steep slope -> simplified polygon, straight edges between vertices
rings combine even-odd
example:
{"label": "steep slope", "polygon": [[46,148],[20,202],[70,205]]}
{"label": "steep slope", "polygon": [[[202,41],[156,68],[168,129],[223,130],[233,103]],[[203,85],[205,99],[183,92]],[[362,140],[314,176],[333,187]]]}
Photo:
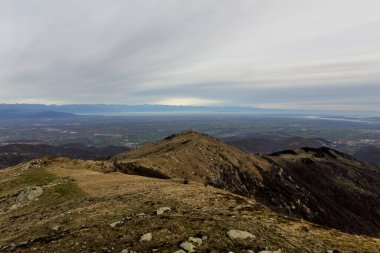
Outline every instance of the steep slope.
{"label": "steep slope", "polygon": [[125,173],[164,178],[179,178],[192,180],[226,190],[230,192],[255,199],[276,211],[294,217],[306,219],[327,226],[333,227],[352,233],[380,236],[380,174],[378,170],[373,169],[349,156],[327,148],[315,149],[304,149],[296,151],[286,151],[268,156],[260,156],[246,153],[209,136],[190,131],[171,136],[162,141],[113,157],[114,166],[119,170]]}
{"label": "steep slope", "polygon": [[369,234],[380,236],[380,171],[365,164],[346,154],[324,147],[326,148],[304,148],[290,152],[281,152],[273,154],[267,157],[268,160],[280,166],[284,172],[282,176],[290,178],[293,183],[305,189],[308,195],[304,201],[291,199],[286,207],[291,213],[299,214],[298,210],[304,209],[305,213],[301,214],[301,216],[320,224],[338,228],[345,231],[353,231],[357,233]]}
{"label": "steep slope", "polygon": [[210,136],[191,131],[187,131],[182,133],[170,136],[159,142],[148,145],[117,156],[113,158],[114,164],[119,170],[129,174],[135,174],[147,176],[151,175],[162,178],[179,178],[197,181],[201,183],[208,184],[236,193],[246,196],[253,197],[259,188],[263,186],[263,181],[262,172],[273,169],[271,164],[262,157],[251,155],[224,143]]}
{"label": "steep slope", "polygon": [[[310,252],[380,252],[380,239],[345,234],[306,222],[285,217],[275,213],[252,200],[192,181],[188,184],[183,184],[181,180],[163,180],[112,172],[112,163],[74,160],[61,158],[44,158],[0,171],[0,252],[120,252],[124,249],[130,252],[173,252],[190,243],[197,252],[247,252],[251,250],[258,253],[267,250],[285,253]],[[154,211],[163,207],[166,211],[161,214]],[[246,239],[235,237],[242,234],[250,236]],[[248,233],[240,233],[233,230],[243,231]]]}

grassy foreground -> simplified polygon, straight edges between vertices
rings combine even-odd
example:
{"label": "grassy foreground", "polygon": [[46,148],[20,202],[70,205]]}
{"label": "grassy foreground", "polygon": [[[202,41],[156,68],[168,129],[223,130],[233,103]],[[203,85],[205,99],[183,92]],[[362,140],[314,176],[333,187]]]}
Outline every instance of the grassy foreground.
{"label": "grassy foreground", "polygon": [[[183,180],[177,179],[163,180],[123,174],[118,172],[105,172],[110,164],[97,162],[58,158],[56,159],[45,159],[23,164],[0,172],[0,252],[120,252],[124,249],[134,250],[138,252],[174,252],[180,249],[180,245],[191,237],[202,238],[202,244],[193,243],[197,252],[245,252],[250,249],[256,252],[281,249],[282,252],[326,252],[334,249],[343,252],[380,252],[380,239],[347,234],[331,229],[278,215],[252,200],[191,181],[187,184],[183,184]],[[39,186],[44,190],[41,195],[14,210],[8,208],[17,201],[19,194],[29,187]],[[226,233],[232,229],[245,231],[255,235],[254,239],[232,239]],[[161,207],[169,207],[171,210],[160,215],[153,213]],[[141,236],[151,232],[152,240],[140,241]]]}

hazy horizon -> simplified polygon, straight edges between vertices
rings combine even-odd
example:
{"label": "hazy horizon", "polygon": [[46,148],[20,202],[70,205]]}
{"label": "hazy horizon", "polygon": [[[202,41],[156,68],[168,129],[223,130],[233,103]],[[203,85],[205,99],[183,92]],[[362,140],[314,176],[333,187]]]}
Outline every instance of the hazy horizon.
{"label": "hazy horizon", "polygon": [[[16,114],[12,115],[18,117],[19,113],[30,113],[59,112],[81,115],[116,116],[149,115],[165,115],[169,116],[174,115],[212,115],[214,114],[243,116],[241,115],[252,116],[278,116],[311,118],[330,119],[347,119],[380,117],[380,110],[364,110],[320,109],[298,109],[276,108],[263,108],[251,106],[217,105],[174,105],[152,104],[97,104],[93,103],[81,104],[32,104],[20,103],[10,104],[0,103],[0,115],[3,111],[5,117],[13,111]],[[332,117],[330,118],[322,118],[324,117]]]}

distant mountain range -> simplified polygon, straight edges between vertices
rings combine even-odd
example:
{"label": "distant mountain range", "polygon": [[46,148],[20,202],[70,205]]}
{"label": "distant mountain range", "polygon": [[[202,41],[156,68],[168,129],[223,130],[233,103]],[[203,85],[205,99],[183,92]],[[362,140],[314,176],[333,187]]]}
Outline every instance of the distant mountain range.
{"label": "distant mountain range", "polygon": [[31,111],[25,110],[27,111],[19,110],[14,110],[0,109],[0,118],[4,120],[11,119],[9,120],[18,119],[26,120],[29,119],[33,119],[54,118],[62,118],[79,117],[76,115],[71,113],[54,111],[49,110],[43,111]]}
{"label": "distant mountain range", "polygon": [[[291,109],[271,109],[242,106],[184,106],[166,105],[146,104],[138,105],[116,104],[68,104],[62,105],[28,104],[0,104],[0,111],[15,111],[32,113],[49,111],[54,112],[60,112],[76,114],[111,115],[116,115],[124,113],[179,113],[183,112],[190,113],[230,113],[253,114],[300,114],[309,115],[310,113],[314,114],[329,115],[357,115],[358,112],[345,111],[339,110],[313,110]],[[379,112],[373,111],[361,111],[359,115],[367,115],[369,116],[380,115]]]}
{"label": "distant mountain range", "polygon": [[128,113],[141,112],[139,113],[156,112],[196,112],[200,113],[204,112],[225,113],[255,113],[259,112],[263,113],[268,112],[281,112],[281,110],[274,110],[262,109],[251,107],[227,106],[183,106],[161,105],[152,105],[148,104],[140,105],[128,105],[106,104],[81,104],[59,105],[28,104],[27,104],[0,104],[0,111],[15,111],[33,113],[51,111],[78,114],[107,114]]}

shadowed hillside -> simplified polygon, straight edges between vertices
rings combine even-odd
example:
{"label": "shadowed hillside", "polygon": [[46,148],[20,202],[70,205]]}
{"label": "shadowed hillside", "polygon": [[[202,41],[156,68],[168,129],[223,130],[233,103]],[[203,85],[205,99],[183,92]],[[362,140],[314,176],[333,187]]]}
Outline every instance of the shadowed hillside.
{"label": "shadowed hillside", "polygon": [[[379,199],[380,193],[380,171],[376,168],[370,167],[350,156],[335,150],[326,147],[322,148],[304,148],[293,151],[295,153],[283,152],[276,153],[267,157],[268,160],[281,167],[283,172],[282,177],[288,177],[294,185],[302,187],[306,192],[304,202],[294,198],[287,204],[283,203],[289,211],[289,213],[297,213],[301,210],[301,216],[320,224],[338,228],[342,230],[379,236],[380,234],[380,215],[379,211],[380,203]],[[286,193],[287,186],[282,188],[280,195],[293,194],[290,192]],[[268,183],[273,183],[273,180],[269,180]]]}

